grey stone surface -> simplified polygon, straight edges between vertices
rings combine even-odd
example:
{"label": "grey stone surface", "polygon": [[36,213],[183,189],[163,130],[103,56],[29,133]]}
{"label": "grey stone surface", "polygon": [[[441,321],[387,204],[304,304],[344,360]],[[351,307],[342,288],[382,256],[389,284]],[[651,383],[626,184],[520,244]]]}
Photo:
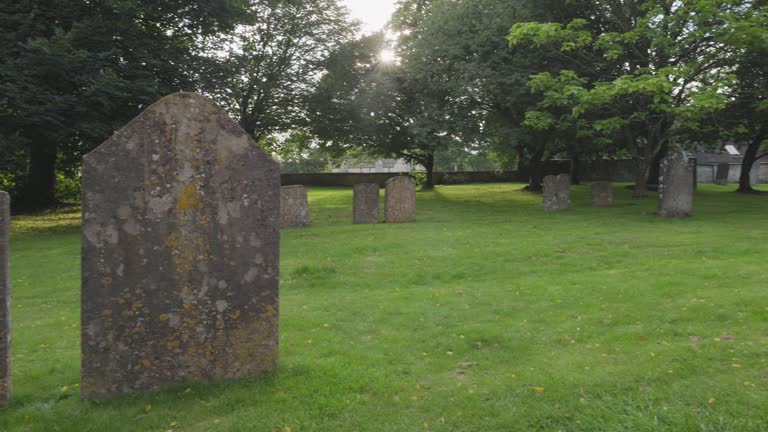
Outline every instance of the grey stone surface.
{"label": "grey stone surface", "polygon": [[593,206],[605,207],[609,207],[613,205],[613,186],[611,182],[605,181],[600,181],[591,183],[592,198],[592,202]]}
{"label": "grey stone surface", "polygon": [[694,171],[693,166],[685,155],[679,154],[673,154],[662,160],[660,167],[660,177],[659,200],[658,215],[665,217],[688,217],[692,215],[693,205],[693,185]]}
{"label": "grey stone surface", "polygon": [[379,223],[379,185],[372,183],[354,184],[353,191],[353,224],[375,224]]}
{"label": "grey stone surface", "polygon": [[279,216],[280,182],[279,168],[227,114],[209,99],[192,93],[177,93],[159,100],[83,159],[82,292],[81,345],[82,353],[81,397],[99,399],[124,394],[158,390],[171,385],[196,382],[215,382],[259,375],[275,368],[278,360],[279,256]]}
{"label": "grey stone surface", "polygon": [[556,176],[552,175],[545,177],[543,181],[543,206],[546,211],[559,211],[571,208],[571,177],[567,174],[561,174]]}
{"label": "grey stone surface", "polygon": [[287,186],[281,188],[281,197],[280,224],[282,228],[291,227],[301,227],[311,224],[308,203],[308,197],[306,187],[299,185]]}
{"label": "grey stone surface", "polygon": [[11,333],[10,310],[10,286],[9,263],[9,236],[10,214],[10,198],[7,193],[0,191],[0,409],[7,407],[10,400],[12,387],[11,382]]}
{"label": "grey stone surface", "polygon": [[726,163],[722,163],[717,165],[717,167],[715,179],[715,183],[719,185],[727,185],[729,176],[730,168],[730,164]]}
{"label": "grey stone surface", "polygon": [[404,223],[414,221],[416,213],[416,183],[412,178],[405,176],[398,176],[388,180],[385,185],[386,192],[385,203],[385,219],[387,223]]}

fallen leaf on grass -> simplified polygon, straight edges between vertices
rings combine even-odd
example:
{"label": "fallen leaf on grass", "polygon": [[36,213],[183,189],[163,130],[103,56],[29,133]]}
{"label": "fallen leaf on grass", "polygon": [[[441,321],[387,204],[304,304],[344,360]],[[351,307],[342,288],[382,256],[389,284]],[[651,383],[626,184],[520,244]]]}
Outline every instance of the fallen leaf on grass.
{"label": "fallen leaf on grass", "polygon": [[538,386],[534,386],[533,389],[535,391],[540,393],[544,392],[545,389],[542,387]]}

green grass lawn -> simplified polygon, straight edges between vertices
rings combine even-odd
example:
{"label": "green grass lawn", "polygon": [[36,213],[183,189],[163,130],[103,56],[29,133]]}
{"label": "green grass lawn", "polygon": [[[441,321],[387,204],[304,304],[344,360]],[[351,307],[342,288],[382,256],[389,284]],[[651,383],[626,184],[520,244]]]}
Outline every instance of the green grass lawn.
{"label": "green grass lawn", "polygon": [[13,225],[12,252],[14,398],[11,409],[0,413],[0,430],[27,431],[627,431],[768,431],[768,196],[742,196],[730,192],[734,188],[702,185],[696,197],[696,215],[689,220],[665,220],[655,217],[656,199],[632,201],[629,191],[618,188],[615,208],[591,209],[586,185],[575,187],[575,210],[546,215],[541,208],[541,197],[520,191],[520,184],[449,186],[418,194],[418,222],[404,225],[352,226],[350,189],[311,189],[312,228],[282,231],[281,356],[279,371],[266,379],[208,386],[186,386],[158,394],[129,397],[99,403],[79,401],[79,217],[75,211],[16,219]]}

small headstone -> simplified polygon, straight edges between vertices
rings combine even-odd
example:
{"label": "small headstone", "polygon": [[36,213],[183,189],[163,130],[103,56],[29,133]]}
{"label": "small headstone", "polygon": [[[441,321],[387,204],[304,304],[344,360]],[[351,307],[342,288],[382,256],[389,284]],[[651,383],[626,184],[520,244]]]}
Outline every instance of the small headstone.
{"label": "small headstone", "polygon": [[191,93],[178,93],[161,99],[83,159],[82,318],[81,343],[82,350],[81,391],[82,398],[101,399],[123,394],[158,390],[172,385],[200,382],[216,382],[256,376],[275,368],[278,360],[279,248],[280,173],[278,165],[258,147],[256,143],[210,99]]}
{"label": "small headstone", "polygon": [[658,215],[665,217],[688,217],[692,215],[693,205],[693,182],[694,172],[692,164],[686,156],[682,154],[673,154],[662,160],[660,167],[661,169],[659,195],[659,202]]}
{"label": "small headstone", "polygon": [[385,185],[386,190],[385,207],[385,219],[387,223],[401,223],[410,222],[415,220],[416,206],[416,183],[412,178],[405,176],[399,176],[388,179]]}
{"label": "small headstone", "polygon": [[591,184],[592,196],[592,202],[593,206],[604,207],[609,207],[613,205],[613,186],[611,182],[603,181],[598,181]]}
{"label": "small headstone", "polygon": [[364,184],[356,184],[353,188],[353,224],[375,224],[379,223],[379,184],[366,183]]}
{"label": "small headstone", "polygon": [[556,211],[565,210],[571,208],[571,177],[567,174],[561,174],[557,176],[551,175],[544,178],[543,183],[543,204],[545,211]]}
{"label": "small headstone", "polygon": [[722,163],[717,165],[715,182],[718,185],[727,185],[729,176],[730,168],[730,164],[726,163]]}
{"label": "small headstone", "polygon": [[11,381],[11,333],[10,310],[10,287],[9,264],[9,241],[10,219],[10,198],[7,193],[0,191],[0,409],[7,407],[10,400],[12,388]]}
{"label": "small headstone", "polygon": [[308,226],[311,223],[308,206],[308,196],[306,187],[299,185],[287,186],[281,188],[281,199],[280,222],[281,228],[298,227]]}

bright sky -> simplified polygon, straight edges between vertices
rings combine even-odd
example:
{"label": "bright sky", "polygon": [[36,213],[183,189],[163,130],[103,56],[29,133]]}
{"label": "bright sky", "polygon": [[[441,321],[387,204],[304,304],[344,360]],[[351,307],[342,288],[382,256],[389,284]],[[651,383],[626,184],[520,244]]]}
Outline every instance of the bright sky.
{"label": "bright sky", "polygon": [[395,0],[344,0],[344,2],[350,10],[351,14],[354,18],[360,19],[363,23],[363,33],[371,33],[382,29],[389,20],[395,9]]}

